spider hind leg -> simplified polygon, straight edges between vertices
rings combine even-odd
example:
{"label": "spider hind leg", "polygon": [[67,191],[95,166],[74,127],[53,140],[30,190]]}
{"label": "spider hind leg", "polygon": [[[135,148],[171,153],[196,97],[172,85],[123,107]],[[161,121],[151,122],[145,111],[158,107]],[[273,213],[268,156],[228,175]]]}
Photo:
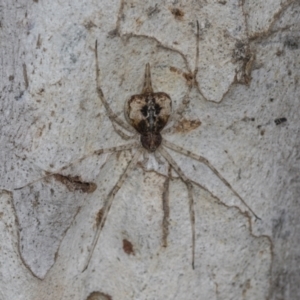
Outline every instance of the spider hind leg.
{"label": "spider hind leg", "polygon": [[96,80],[98,97],[99,97],[107,112],[108,116],[112,123],[114,122],[118,124],[121,127],[131,133],[136,134],[136,131],[128,124],[121,119],[120,119],[118,115],[114,113],[104,96],[101,86],[100,81],[100,71],[98,58],[98,54],[97,39],[95,42],[95,58],[96,64]]}
{"label": "spider hind leg", "polygon": [[188,88],[187,92],[179,106],[171,116],[169,120],[169,125],[172,121],[172,125],[174,125],[163,129],[162,132],[164,134],[168,133],[172,133],[175,128],[174,124],[175,125],[179,123],[183,113],[187,107],[190,101],[189,97],[192,89],[196,84],[197,82],[196,78],[198,71],[199,52],[200,30],[199,23],[197,20],[196,24],[197,28],[196,39],[196,50],[195,61],[194,65],[195,65],[194,71],[190,71],[188,77],[186,77],[188,81]]}

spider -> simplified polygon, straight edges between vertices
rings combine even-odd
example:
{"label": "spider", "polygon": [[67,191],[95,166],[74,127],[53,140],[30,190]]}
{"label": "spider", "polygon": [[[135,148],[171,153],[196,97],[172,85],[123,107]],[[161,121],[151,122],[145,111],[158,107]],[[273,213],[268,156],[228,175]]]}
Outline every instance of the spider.
{"label": "spider", "polygon": [[[105,201],[103,206],[97,215],[97,225],[94,236],[86,262],[82,271],[83,272],[87,269],[100,235],[101,231],[104,226],[115,196],[121,188],[129,173],[134,169],[142,155],[147,155],[147,153],[153,153],[159,161],[158,153],[166,160],[169,165],[179,176],[186,186],[188,193],[189,210],[192,236],[192,268],[195,269],[195,217],[192,181],[186,176],[166,149],[170,149],[206,165],[232,192],[249,210],[258,220],[259,218],[230,184],[205,157],[193,153],[168,141],[161,135],[170,131],[171,127],[166,129],[166,125],[177,118],[184,110],[189,101],[189,94],[193,86],[198,69],[197,64],[199,56],[199,24],[197,21],[197,40],[195,69],[192,76],[192,85],[190,85],[182,103],[174,114],[172,114],[172,101],[169,95],[163,92],[154,92],[152,87],[150,67],[148,62],[145,67],[143,88],[140,94],[133,95],[126,101],[124,110],[126,122],[113,112],[102,91],[100,80],[100,72],[98,59],[97,40],[95,43],[95,59],[96,71],[97,93],[100,100],[104,106],[110,120],[116,132],[125,140],[136,140],[127,144],[110,148],[104,148],[96,150],[88,154],[60,169],[58,173],[66,169],[75,163],[83,160],[91,155],[100,155],[104,153],[117,152],[128,150],[136,150],[132,158],[125,170],[109,193]],[[96,184],[81,182],[79,177],[70,177],[61,175],[56,173],[47,173],[43,178],[53,175],[72,189],[76,185],[80,181],[79,189],[92,193],[96,188]]]}

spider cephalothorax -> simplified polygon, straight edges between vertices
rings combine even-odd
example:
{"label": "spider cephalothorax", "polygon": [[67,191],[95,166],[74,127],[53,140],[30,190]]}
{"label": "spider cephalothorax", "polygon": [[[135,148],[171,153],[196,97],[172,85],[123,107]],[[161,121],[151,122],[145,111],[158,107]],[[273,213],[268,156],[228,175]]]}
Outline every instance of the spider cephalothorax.
{"label": "spider cephalothorax", "polygon": [[154,152],[160,145],[162,141],[162,137],[160,133],[167,123],[170,116],[171,115],[172,105],[171,99],[168,94],[161,92],[153,92],[151,81],[150,66],[148,62],[145,71],[145,80],[143,89],[141,94],[134,95],[126,102],[125,111],[125,116],[128,121],[137,131],[141,136],[140,138],[142,146],[150,152]]}

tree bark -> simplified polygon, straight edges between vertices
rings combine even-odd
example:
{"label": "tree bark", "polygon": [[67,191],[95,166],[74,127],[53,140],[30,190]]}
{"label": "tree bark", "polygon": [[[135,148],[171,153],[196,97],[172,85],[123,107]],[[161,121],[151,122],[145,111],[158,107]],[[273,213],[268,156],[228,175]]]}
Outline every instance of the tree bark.
{"label": "tree bark", "polygon": [[[167,2],[99,1],[92,3],[77,1],[15,1],[3,0],[1,6],[1,162],[0,234],[1,238],[0,265],[0,299],[277,299],[300,299],[299,276],[300,213],[299,200],[299,114],[300,42],[299,1],[187,1],[183,3]],[[212,170],[193,158],[168,150],[192,184],[195,214],[195,268],[192,268],[192,234],[189,210],[189,192],[181,177],[163,160],[151,155],[138,163],[121,186],[114,200],[87,269],[83,271],[93,238],[109,193],[125,170],[135,151],[128,150],[107,154],[89,156],[94,150],[110,148],[128,143],[116,132],[97,94],[94,51],[97,39],[101,87],[112,110],[123,120],[124,103],[130,96],[142,92],[145,65],[149,62],[151,66],[153,90],[167,93],[172,99],[174,112],[186,98],[196,69],[196,79],[189,95],[187,107],[175,123],[173,132],[162,135],[165,139],[207,159],[241,197],[242,201]],[[244,202],[258,215],[260,219],[256,219]],[[201,34],[197,42],[197,20]],[[200,56],[196,61],[198,41]]]}

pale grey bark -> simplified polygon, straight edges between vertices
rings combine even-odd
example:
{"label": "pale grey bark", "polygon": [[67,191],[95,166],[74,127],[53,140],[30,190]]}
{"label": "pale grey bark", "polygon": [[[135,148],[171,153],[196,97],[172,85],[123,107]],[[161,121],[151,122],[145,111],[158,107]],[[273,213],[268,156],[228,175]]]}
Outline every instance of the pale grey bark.
{"label": "pale grey bark", "polygon": [[[0,36],[1,50],[1,132],[0,271],[0,299],[277,299],[300,299],[300,264],[299,151],[300,1],[207,1],[161,2],[156,4],[152,1],[17,1],[3,0],[1,4]],[[53,172],[95,149],[120,145],[125,142],[116,133],[96,93],[94,47],[97,38],[103,91],[113,110],[123,118],[122,112],[125,100],[142,89],[144,67],[147,62],[151,64],[153,88],[170,94],[175,110],[187,92],[189,75],[195,68],[197,19],[200,25],[200,57],[198,63],[197,83],[190,96],[190,102],[174,134],[167,134],[166,138],[180,146],[205,157],[213,164],[262,220],[257,220],[217,177],[199,163],[187,157],[170,152],[188,178],[193,180],[196,222],[196,242],[195,271],[191,267],[191,230],[186,186],[174,172],[169,176],[167,164],[158,166],[152,156],[149,164],[139,163],[121,188],[115,199],[87,271],[82,271],[95,230],[96,216],[111,189],[133,156],[131,152],[89,158],[63,173],[80,176],[82,181],[97,183],[97,189],[90,193],[76,189],[61,178],[48,177],[20,190],[14,190],[43,176],[46,171]],[[162,203],[168,184],[170,212],[167,247],[163,247],[163,214]]]}

